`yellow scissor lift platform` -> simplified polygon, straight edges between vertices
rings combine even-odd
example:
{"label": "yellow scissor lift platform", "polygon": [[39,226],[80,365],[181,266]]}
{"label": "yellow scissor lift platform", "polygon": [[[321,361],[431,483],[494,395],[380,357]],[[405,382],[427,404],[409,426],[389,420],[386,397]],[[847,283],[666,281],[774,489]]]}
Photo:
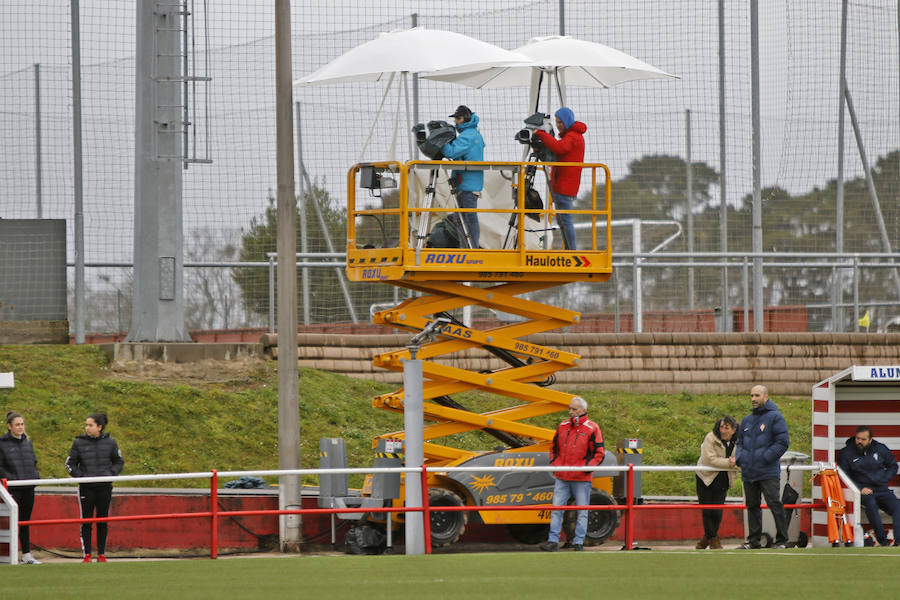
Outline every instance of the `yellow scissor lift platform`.
{"label": "yellow scissor lift platform", "polygon": [[[567,409],[574,395],[547,388],[557,371],[578,365],[580,356],[524,340],[528,336],[578,323],[580,313],[520,297],[533,292],[571,282],[606,281],[612,274],[610,227],[610,172],[604,164],[582,162],[583,180],[591,182],[589,208],[567,211],[581,227],[590,226],[590,246],[577,250],[553,249],[553,231],[559,232],[554,207],[545,198],[542,209],[526,204],[527,176],[562,163],[516,162],[409,161],[357,164],[348,173],[348,214],[347,277],[353,281],[386,283],[411,290],[411,297],[392,308],[374,314],[374,322],[419,333],[438,317],[444,319],[435,340],[420,347],[416,357],[423,360],[423,382],[425,458],[428,465],[456,466],[464,463],[497,466],[543,464],[555,431],[530,424],[525,420]],[[537,504],[549,502],[553,493],[546,488],[547,473],[536,474],[541,482],[510,493],[491,493],[502,476],[456,473],[430,476],[430,486],[441,493],[431,499],[443,505]],[[482,231],[480,248],[434,248],[428,243],[435,226],[451,214],[478,212]],[[445,177],[448,169],[481,170],[485,175],[485,192],[475,209],[459,209],[452,199]],[[512,524],[510,531],[520,539],[534,537],[534,526],[548,523],[548,511],[529,511],[479,511],[482,522]],[[482,347],[509,365],[492,371],[473,371],[434,362],[439,358],[473,349]],[[470,305],[520,316],[521,321],[484,330],[469,328],[451,314]],[[474,430],[484,431],[504,442],[509,449],[490,453],[468,451],[438,443],[439,438]],[[522,404],[483,413],[467,410],[450,398],[454,394],[477,389],[518,400]],[[404,349],[375,356],[374,365],[401,372],[410,350]],[[403,389],[374,398],[375,408],[403,412]],[[452,543],[463,530],[465,513],[438,513],[463,520],[459,531],[432,532],[433,543]],[[595,488],[611,492],[609,477],[595,479]],[[403,431],[379,435],[379,439],[403,439]],[[592,504],[613,502],[607,493],[605,498],[592,498]],[[605,518],[613,512],[594,511]]]}

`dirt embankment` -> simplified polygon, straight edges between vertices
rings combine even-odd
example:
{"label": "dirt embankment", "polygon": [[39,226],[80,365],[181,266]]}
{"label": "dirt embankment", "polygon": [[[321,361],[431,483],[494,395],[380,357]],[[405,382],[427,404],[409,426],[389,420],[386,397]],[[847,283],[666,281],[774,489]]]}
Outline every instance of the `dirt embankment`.
{"label": "dirt embankment", "polygon": [[274,369],[275,362],[258,358],[243,358],[235,360],[213,360],[209,359],[187,363],[160,362],[151,360],[114,362],[110,364],[110,373],[114,378],[160,384],[181,384],[195,386],[209,385],[250,386],[267,381]]}

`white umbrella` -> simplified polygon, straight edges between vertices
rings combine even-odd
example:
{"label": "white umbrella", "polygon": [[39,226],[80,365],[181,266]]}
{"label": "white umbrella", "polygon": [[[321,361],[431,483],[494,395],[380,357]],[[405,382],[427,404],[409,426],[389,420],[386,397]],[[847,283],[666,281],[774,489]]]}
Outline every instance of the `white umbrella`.
{"label": "white umbrella", "polygon": [[531,103],[535,108],[541,79],[545,73],[555,79],[561,102],[565,103],[564,89],[567,84],[590,87],[608,88],[630,81],[652,79],[674,79],[678,78],[630,55],[605,45],[565,36],[534,37],[529,43],[516,49],[516,53],[526,56],[532,61],[531,65],[512,65],[487,68],[448,68],[440,72],[428,74],[425,78],[459,84],[477,88],[502,88],[528,86],[532,88]]}
{"label": "white umbrella", "polygon": [[[396,74],[401,74],[401,83],[406,102],[407,130],[411,128],[408,86],[408,74],[451,69],[474,70],[531,63],[528,58],[485,42],[455,32],[414,27],[410,29],[391,31],[351,49],[312,73],[295,81],[295,85],[309,86],[353,82],[375,82],[387,79],[388,84],[378,109],[380,114]],[[372,137],[371,133],[363,148],[363,153]],[[410,155],[412,156],[412,138],[410,133]]]}
{"label": "white umbrella", "polygon": [[348,51],[312,73],[296,81],[300,85],[316,85],[349,82],[379,81],[397,73],[418,73],[450,69],[460,69],[473,70],[530,63],[528,58],[493,45],[455,32],[417,27],[411,29],[391,31]]}

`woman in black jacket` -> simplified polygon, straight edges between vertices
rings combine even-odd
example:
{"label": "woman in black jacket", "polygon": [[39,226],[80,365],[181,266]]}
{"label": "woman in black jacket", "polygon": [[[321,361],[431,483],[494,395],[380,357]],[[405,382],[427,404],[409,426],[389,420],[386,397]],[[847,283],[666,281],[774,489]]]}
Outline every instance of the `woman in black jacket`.
{"label": "woman in black jacket", "polygon": [[[0,478],[10,480],[27,480],[40,478],[32,442],[25,433],[25,420],[19,413],[9,412],[6,418],[8,432],[0,438]],[[18,516],[20,522],[30,520],[34,504],[35,486],[15,486],[8,489],[18,506]],[[18,537],[22,548],[22,564],[42,564],[31,555],[29,526],[19,527]]]}
{"label": "woman in black jacket", "polygon": [[[76,437],[65,463],[66,470],[74,477],[91,477],[116,476],[121,473],[124,463],[116,441],[105,430],[109,420],[105,413],[94,413],[87,417],[85,424],[85,434]],[[112,494],[112,483],[108,482],[79,484],[79,495],[81,511],[81,518],[108,517]],[[106,562],[105,551],[108,528],[108,522],[97,522],[97,562]],[[81,537],[85,563],[91,562],[91,523],[84,523],[81,527]]]}

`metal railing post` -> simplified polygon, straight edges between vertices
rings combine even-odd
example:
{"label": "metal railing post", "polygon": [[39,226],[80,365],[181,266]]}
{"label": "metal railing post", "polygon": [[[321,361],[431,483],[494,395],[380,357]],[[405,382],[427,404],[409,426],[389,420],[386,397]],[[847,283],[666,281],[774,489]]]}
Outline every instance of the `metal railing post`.
{"label": "metal railing post", "polygon": [[269,313],[268,317],[269,325],[269,333],[275,333],[275,302],[276,290],[275,292],[276,280],[275,269],[276,265],[274,256],[269,256],[268,274],[269,278],[268,294],[269,298]]}
{"label": "metal railing post", "polygon": [[626,532],[624,549],[629,551],[633,549],[634,541],[634,499],[633,495],[634,489],[634,464],[629,464],[626,476]]}
{"label": "metal railing post", "polygon": [[420,475],[421,479],[422,507],[423,530],[425,554],[431,554],[432,550],[430,528],[430,515],[429,492],[427,478],[427,468],[423,463]]}
{"label": "metal railing post", "polygon": [[210,481],[210,517],[211,523],[210,554],[210,559],[216,559],[218,554],[218,475],[217,470],[213,469]]}

